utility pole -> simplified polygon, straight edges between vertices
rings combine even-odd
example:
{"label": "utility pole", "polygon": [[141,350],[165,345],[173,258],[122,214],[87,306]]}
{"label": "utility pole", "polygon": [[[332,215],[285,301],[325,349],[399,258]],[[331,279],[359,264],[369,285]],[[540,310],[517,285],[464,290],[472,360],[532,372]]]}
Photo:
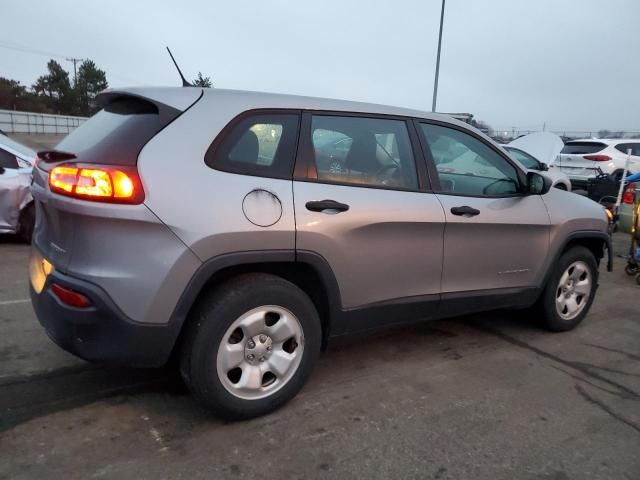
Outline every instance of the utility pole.
{"label": "utility pole", "polygon": [[76,66],[77,62],[81,62],[85,59],[77,58],[66,58],[66,61],[72,62],[74,66],[74,87],[77,86],[77,70]]}
{"label": "utility pole", "polygon": [[442,0],[442,3],[440,21],[439,36],[437,54],[436,66],[434,84],[433,95],[432,108],[432,112],[436,111],[437,92],[438,86],[439,69],[440,63],[441,48],[443,28],[443,23],[445,7],[445,0]]}

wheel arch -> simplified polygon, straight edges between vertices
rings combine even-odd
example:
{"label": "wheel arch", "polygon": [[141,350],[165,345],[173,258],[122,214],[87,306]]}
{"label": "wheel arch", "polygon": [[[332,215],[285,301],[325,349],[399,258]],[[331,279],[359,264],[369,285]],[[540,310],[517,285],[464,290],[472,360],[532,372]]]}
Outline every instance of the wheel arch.
{"label": "wheel arch", "polygon": [[610,236],[607,233],[599,231],[579,231],[572,233],[566,237],[555,253],[552,261],[549,266],[548,271],[546,272],[542,286],[546,284],[552,272],[553,267],[564,253],[574,246],[582,246],[590,250],[594,255],[598,263],[604,258],[606,247],[607,259],[607,270],[612,272],[613,262],[613,256]]}
{"label": "wheel arch", "polygon": [[340,313],[341,301],[338,285],[330,266],[323,257],[313,252],[288,250],[268,250],[263,251],[235,252],[212,258],[203,264],[193,276],[179,300],[170,320],[170,327],[175,331],[176,339],[174,350],[179,347],[192,308],[206,292],[239,275],[250,273],[268,273],[285,279],[296,285],[309,296],[317,310],[321,320],[322,336],[322,345],[325,349],[329,336],[342,333],[346,329]]}

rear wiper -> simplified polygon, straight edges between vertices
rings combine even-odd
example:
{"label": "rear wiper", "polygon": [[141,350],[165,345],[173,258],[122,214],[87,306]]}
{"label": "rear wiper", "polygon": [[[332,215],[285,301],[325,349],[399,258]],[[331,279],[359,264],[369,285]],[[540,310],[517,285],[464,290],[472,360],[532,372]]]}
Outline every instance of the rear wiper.
{"label": "rear wiper", "polygon": [[77,158],[75,154],[58,150],[52,149],[54,150],[45,150],[37,152],[37,157],[41,160],[47,162],[53,162],[65,160],[69,160]]}

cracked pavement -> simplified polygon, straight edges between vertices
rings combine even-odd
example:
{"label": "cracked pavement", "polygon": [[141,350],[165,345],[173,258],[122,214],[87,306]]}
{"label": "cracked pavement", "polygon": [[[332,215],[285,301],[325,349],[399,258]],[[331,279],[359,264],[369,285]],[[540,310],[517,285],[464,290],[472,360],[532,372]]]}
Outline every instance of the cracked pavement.
{"label": "cracked pavement", "polygon": [[[415,325],[333,343],[323,355],[308,385],[291,403],[270,416],[238,423],[221,423],[199,407],[167,370],[116,369],[90,365],[62,352],[46,338],[27,303],[5,303],[27,298],[26,261],[28,248],[2,237],[0,247],[0,479],[45,478],[292,478],[583,479],[587,478],[640,479],[640,288],[623,272],[624,260],[616,257],[614,273],[602,272],[599,291],[589,317],[575,331],[559,334],[545,333],[523,312],[494,312]],[[627,249],[627,236],[616,235],[614,246],[618,254]]]}

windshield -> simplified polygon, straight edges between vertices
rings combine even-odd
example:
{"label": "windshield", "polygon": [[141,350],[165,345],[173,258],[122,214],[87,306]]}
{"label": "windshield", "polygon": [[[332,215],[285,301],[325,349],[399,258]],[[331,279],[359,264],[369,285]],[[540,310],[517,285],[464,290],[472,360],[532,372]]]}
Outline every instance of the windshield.
{"label": "windshield", "polygon": [[539,162],[532,156],[521,150],[511,147],[504,147],[507,151],[511,157],[519,162],[528,169],[532,169],[539,170],[540,166]]}

